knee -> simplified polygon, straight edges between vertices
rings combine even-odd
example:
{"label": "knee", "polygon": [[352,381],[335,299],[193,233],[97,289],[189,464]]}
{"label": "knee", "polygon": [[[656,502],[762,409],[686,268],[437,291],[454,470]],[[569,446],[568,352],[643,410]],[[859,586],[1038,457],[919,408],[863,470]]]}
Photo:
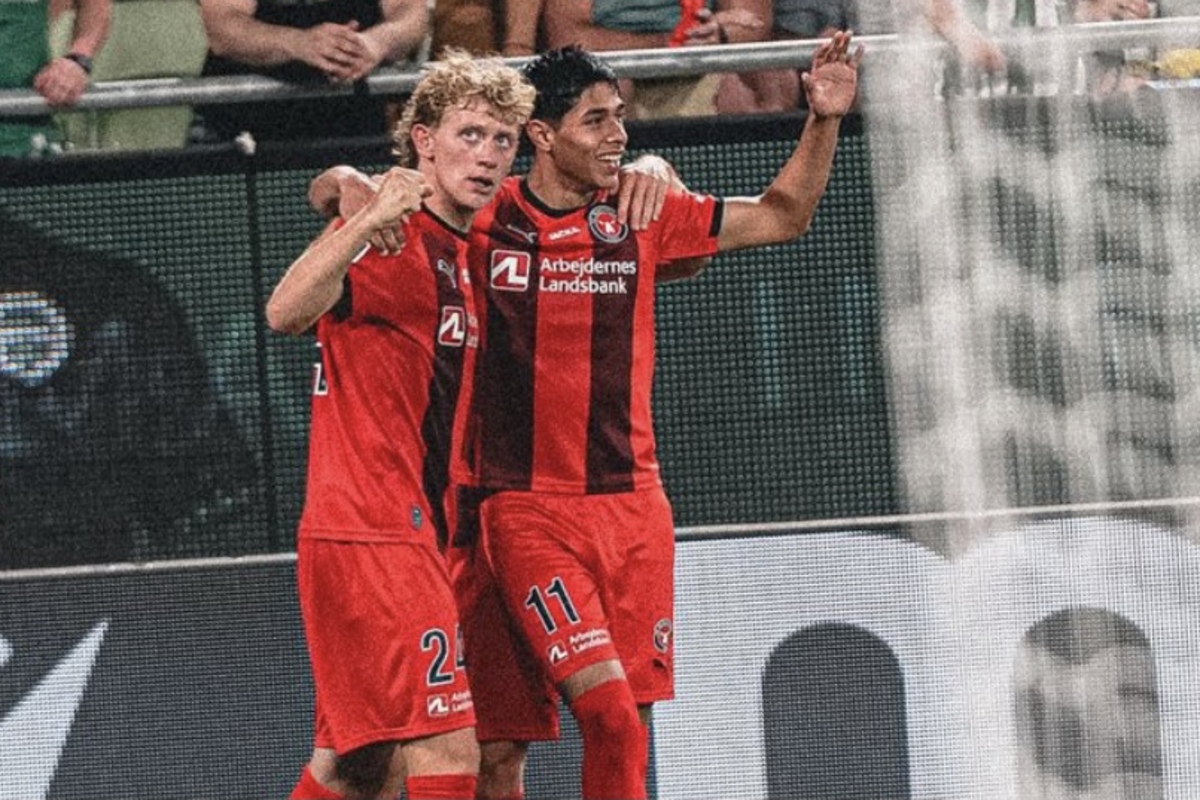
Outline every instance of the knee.
{"label": "knee", "polygon": [[642,723],[638,707],[626,682],[622,680],[608,682],[589,690],[572,705],[572,710],[584,735],[591,734],[608,740],[627,739],[637,740],[641,738]]}
{"label": "knee", "polygon": [[334,770],[336,778],[357,794],[369,797],[378,796],[386,785],[397,780],[399,774],[393,774],[394,753],[396,745],[392,742],[383,742],[364,746],[338,757]]}

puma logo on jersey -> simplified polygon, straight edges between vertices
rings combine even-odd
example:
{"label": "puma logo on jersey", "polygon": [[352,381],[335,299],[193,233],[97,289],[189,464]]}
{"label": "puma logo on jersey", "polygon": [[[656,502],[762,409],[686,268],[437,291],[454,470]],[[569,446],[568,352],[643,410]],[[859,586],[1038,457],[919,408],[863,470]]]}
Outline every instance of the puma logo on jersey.
{"label": "puma logo on jersey", "polygon": [[518,251],[502,250],[494,250],[491,255],[490,272],[490,284],[492,288],[501,291],[524,291],[529,289],[532,260],[528,253]]}
{"label": "puma logo on jersey", "polygon": [[437,270],[447,276],[450,282],[451,286],[457,288],[457,276],[455,267],[444,260],[439,258],[436,265]]}
{"label": "puma logo on jersey", "polygon": [[538,231],[528,231],[508,223],[505,227],[509,231],[516,234],[524,239],[529,244],[533,244],[536,240],[538,235]]}

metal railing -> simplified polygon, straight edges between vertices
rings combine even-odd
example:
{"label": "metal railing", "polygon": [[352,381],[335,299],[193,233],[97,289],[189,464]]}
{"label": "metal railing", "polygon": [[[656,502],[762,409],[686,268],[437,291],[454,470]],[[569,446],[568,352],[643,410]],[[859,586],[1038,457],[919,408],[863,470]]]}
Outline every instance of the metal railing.
{"label": "metal railing", "polygon": [[[296,85],[256,75],[197,78],[168,78],[99,82],[90,87],[73,109],[77,111],[246,102],[360,94],[399,95],[411,92],[419,77],[419,66],[414,64],[377,71],[357,86]],[[663,78],[716,73],[799,67],[806,63],[821,40],[795,40],[759,43],[608,52],[601,55],[621,76],[633,78]],[[1036,60],[1049,52],[1146,47],[1156,48],[1189,45],[1200,48],[1200,16],[1141,21],[1016,29],[996,38],[999,44],[1023,62]],[[52,112],[41,96],[32,90],[0,90],[0,116],[34,116]],[[870,53],[891,53],[931,47],[930,39],[907,39],[892,35],[859,37]],[[518,66],[528,59],[507,59]]]}

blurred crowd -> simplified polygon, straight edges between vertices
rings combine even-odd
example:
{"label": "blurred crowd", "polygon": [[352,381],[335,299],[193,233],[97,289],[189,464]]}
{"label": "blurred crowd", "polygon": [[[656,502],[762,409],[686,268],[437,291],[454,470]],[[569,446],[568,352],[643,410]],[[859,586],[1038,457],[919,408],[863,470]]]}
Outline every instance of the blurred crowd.
{"label": "blurred crowd", "polygon": [[[380,69],[403,68],[437,56],[448,47],[518,57],[575,42],[595,51],[685,47],[824,38],[837,30],[850,29],[860,36],[892,33],[942,39],[948,46],[947,86],[956,91],[1026,91],[1031,80],[999,43],[1006,29],[1200,14],[1200,0],[715,0],[33,0],[0,0],[0,88],[33,88],[57,111],[70,110],[91,82],[160,77],[263,75],[291,83],[334,83],[357,87],[338,96],[280,101],[211,103],[192,108],[126,110],[0,119],[0,156],[37,155],[64,147],[144,149],[230,141],[247,132],[255,141],[384,135],[389,127],[394,100],[362,91],[364,77]],[[795,111],[803,105],[799,68],[677,78],[625,80],[623,88],[631,119]],[[1083,60],[1075,91],[1094,95],[1133,89],[1154,78],[1200,78],[1200,52],[1184,41],[1178,50],[1156,53],[1098,52]]]}

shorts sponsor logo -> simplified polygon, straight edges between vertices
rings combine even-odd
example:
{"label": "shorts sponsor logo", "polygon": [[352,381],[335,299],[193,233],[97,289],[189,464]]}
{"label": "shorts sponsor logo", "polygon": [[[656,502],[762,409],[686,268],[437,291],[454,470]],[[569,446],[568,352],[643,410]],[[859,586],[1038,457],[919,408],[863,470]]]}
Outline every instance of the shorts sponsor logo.
{"label": "shorts sponsor logo", "polygon": [[438,718],[447,716],[451,711],[450,699],[447,695],[443,694],[432,695],[427,697],[427,713],[429,717]]}
{"label": "shorts sponsor logo", "polygon": [[628,232],[628,227],[618,221],[616,210],[610,206],[604,205],[598,205],[591,209],[588,215],[588,225],[590,230],[595,237],[606,243],[616,243],[625,239]]}
{"label": "shorts sponsor logo", "polygon": [[489,272],[491,286],[494,290],[519,292],[528,290],[532,263],[530,255],[524,252],[498,249],[492,252]]}
{"label": "shorts sponsor logo", "polygon": [[573,634],[569,639],[570,649],[573,654],[581,653],[594,648],[608,645],[611,641],[611,637],[607,629],[599,628]]}
{"label": "shorts sponsor logo", "polygon": [[654,645],[657,650],[662,653],[666,653],[670,650],[673,627],[672,620],[665,618],[658,620],[655,626],[653,635]]}
{"label": "shorts sponsor logo", "polygon": [[424,517],[421,509],[419,506],[413,505],[410,510],[410,522],[414,530],[419,530],[422,526]]}
{"label": "shorts sponsor logo", "polygon": [[473,699],[470,690],[462,690],[452,694],[450,698],[450,713],[463,713],[472,710],[474,706]]}
{"label": "shorts sponsor logo", "polygon": [[555,642],[547,649],[547,654],[550,664],[554,665],[565,661],[569,656],[566,646],[560,642]]}

